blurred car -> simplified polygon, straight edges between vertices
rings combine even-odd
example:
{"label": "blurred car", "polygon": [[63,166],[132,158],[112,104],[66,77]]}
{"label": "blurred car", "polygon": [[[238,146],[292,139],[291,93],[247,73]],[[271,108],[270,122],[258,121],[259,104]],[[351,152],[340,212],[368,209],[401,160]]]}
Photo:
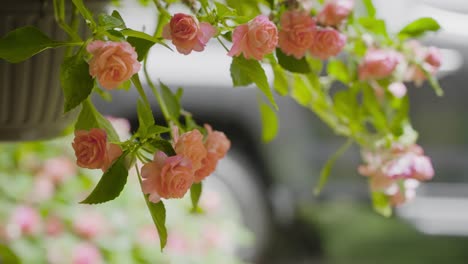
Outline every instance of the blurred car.
{"label": "blurred car", "polygon": [[[208,123],[218,130],[224,131],[232,141],[232,149],[217,171],[215,177],[225,184],[237,202],[244,222],[256,238],[255,246],[241,251],[245,258],[256,263],[293,263],[293,259],[283,261],[278,249],[290,257],[299,255],[289,252],[285,247],[291,248],[292,252],[301,252],[312,257],[303,263],[319,261],[323,246],[319,233],[310,225],[305,225],[299,217],[298,210],[303,204],[312,204],[319,200],[333,200],[340,199],[364,201],[370,206],[366,179],[358,175],[356,168],[361,161],[357,148],[352,148],[336,164],[332,171],[330,179],[321,196],[315,197],[312,190],[317,181],[321,167],[344,140],[335,136],[312,112],[303,108],[288,97],[276,97],[279,106],[280,132],[272,143],[264,144],[260,141],[261,125],[257,103],[257,91],[255,87],[233,88],[229,74],[230,59],[223,48],[212,40],[203,53],[193,53],[188,56],[173,52],[161,46],[154,47],[149,56],[155,56],[150,60],[149,71],[154,81],[160,80],[173,89],[180,86],[185,89],[182,101],[183,108],[192,113],[199,124]],[[468,67],[465,63],[468,59],[468,31],[462,27],[468,22],[468,2],[460,0],[442,1],[421,0],[408,2],[403,0],[387,1],[380,0],[375,2],[379,15],[386,20],[391,31],[396,31],[410,21],[423,16],[432,16],[441,23],[442,31],[425,39],[425,44],[442,48],[444,60],[440,73],[441,83],[446,95],[439,99],[429,86],[410,87],[411,113],[414,126],[420,133],[420,143],[433,160],[436,176],[432,182],[423,184],[416,199],[396,211],[399,216],[410,221],[421,231],[432,234],[455,235],[468,235],[468,223],[468,207],[468,145],[468,122],[465,117],[467,111],[464,84],[468,82]],[[137,92],[113,93],[114,109],[97,97],[98,106],[105,114],[129,118],[137,126],[136,105]],[[123,15],[130,27],[139,28],[148,10],[124,2]],[[152,103],[156,115],[163,119],[153,98]]]}

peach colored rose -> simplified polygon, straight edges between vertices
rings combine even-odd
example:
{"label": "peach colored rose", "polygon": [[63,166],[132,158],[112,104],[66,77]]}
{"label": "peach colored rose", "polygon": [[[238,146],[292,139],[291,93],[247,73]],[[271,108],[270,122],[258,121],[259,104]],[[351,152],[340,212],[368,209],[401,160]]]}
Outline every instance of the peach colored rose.
{"label": "peach colored rose", "polygon": [[209,124],[204,124],[208,134],[204,145],[207,151],[207,155],[202,161],[201,168],[195,171],[195,182],[201,182],[205,178],[210,175],[214,172],[217,166],[219,159],[223,158],[226,154],[230,147],[231,143],[224,133],[219,131],[214,131]]}
{"label": "peach colored rose", "polygon": [[95,169],[102,168],[107,158],[107,136],[106,132],[102,129],[93,128],[89,131],[79,130],[75,131],[75,138],[72,144],[77,158],[77,165],[84,168]]}
{"label": "peach colored rose", "polygon": [[122,153],[120,146],[107,142],[107,133],[102,129],[93,128],[89,132],[84,130],[79,130],[75,131],[75,138],[72,144],[77,158],[77,165],[84,168],[95,169],[101,169],[105,172],[109,167]]}
{"label": "peach colored rose", "polygon": [[204,50],[206,44],[216,33],[216,28],[209,24],[205,22],[199,23],[197,19],[193,16],[181,13],[178,13],[173,16],[168,24],[164,26],[162,35],[165,39],[172,40],[172,42],[176,47],[177,51],[183,54],[187,55],[194,51],[200,52]]}
{"label": "peach colored rose", "polygon": [[371,49],[367,51],[367,52],[363,60],[359,66],[358,72],[360,80],[381,79],[390,76],[393,72],[398,64],[400,60],[399,54],[394,51],[377,49]]}
{"label": "peach colored rose", "polygon": [[210,153],[215,153],[217,158],[220,159],[224,157],[229,149],[231,145],[230,141],[223,132],[217,131],[213,131],[211,127],[211,126],[206,124],[205,127],[208,133],[207,138],[205,144],[206,150]]}
{"label": "peach colored rose", "polygon": [[310,51],[312,55],[323,60],[327,59],[330,57],[338,55],[344,47],[346,43],[346,36],[334,29],[326,28],[324,29],[319,29],[314,32],[314,38],[311,46],[310,47]]}
{"label": "peach colored rose", "polygon": [[236,27],[233,33],[232,39],[233,41],[233,45],[231,49],[228,53],[229,56],[239,56],[242,52],[246,59],[252,59],[261,60],[263,56],[270,53],[275,49],[278,42],[278,31],[276,25],[264,15],[259,15],[247,23]]}
{"label": "peach colored rose", "polygon": [[327,2],[321,12],[317,15],[317,19],[319,23],[325,26],[337,26],[341,24],[341,22],[347,18],[351,12],[354,6],[354,0],[332,0]]}
{"label": "peach colored rose", "polygon": [[182,198],[192,185],[194,180],[194,175],[190,160],[179,155],[168,157],[165,153],[158,151],[155,155],[153,161],[144,165],[141,170],[142,184],[142,189],[145,194],[149,194],[149,200],[152,202],[159,202],[160,198]]}
{"label": "peach colored rose", "polygon": [[288,55],[292,55],[298,59],[302,58],[305,54],[311,45],[313,41],[314,37],[315,23],[311,16],[307,12],[303,11],[295,11],[287,11],[282,14],[280,23],[281,27],[279,34],[279,46],[284,53]]}
{"label": "peach colored rose", "polygon": [[93,55],[92,59],[89,62],[89,72],[92,77],[97,77],[99,84],[104,88],[110,90],[117,88],[122,83],[128,80],[136,73],[140,70],[141,66],[137,59],[137,54],[132,46],[126,42],[106,42],[98,40],[88,44],[87,51]]}
{"label": "peach colored rose", "polygon": [[206,157],[207,151],[203,143],[203,135],[196,129],[193,130],[185,133],[180,136],[177,140],[174,145],[174,149],[176,153],[191,161],[192,168],[194,172],[199,169],[202,165],[202,160]]}
{"label": "peach colored rose", "polygon": [[214,152],[208,152],[206,156],[202,161],[202,165],[201,168],[196,171],[195,174],[194,182],[198,183],[213,173],[216,169],[219,159],[216,153]]}
{"label": "peach colored rose", "polygon": [[102,167],[101,168],[103,172],[106,172],[113,163],[113,162],[119,158],[122,154],[123,153],[121,148],[119,145],[111,143],[107,143],[107,155]]}

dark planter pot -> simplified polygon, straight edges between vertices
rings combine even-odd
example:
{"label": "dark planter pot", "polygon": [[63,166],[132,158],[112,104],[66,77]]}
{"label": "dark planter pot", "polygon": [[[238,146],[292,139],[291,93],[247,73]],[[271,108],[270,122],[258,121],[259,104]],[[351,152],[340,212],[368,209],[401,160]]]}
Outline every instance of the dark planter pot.
{"label": "dark planter pot", "polygon": [[[46,139],[56,137],[76,119],[77,110],[63,115],[63,104],[64,100],[59,81],[59,68],[64,56],[64,48],[48,50],[34,56],[28,60],[14,65],[0,59],[0,141],[21,141]],[[66,35],[60,27],[55,22],[52,4],[51,0],[22,0],[18,1],[7,1],[3,3],[0,12],[0,36],[4,36],[8,32],[22,26],[33,25],[39,28],[53,39],[66,40]],[[107,1],[96,1],[86,1],[92,10],[98,12],[105,8]],[[81,35],[87,34],[84,29]],[[72,1],[66,1],[68,5]]]}

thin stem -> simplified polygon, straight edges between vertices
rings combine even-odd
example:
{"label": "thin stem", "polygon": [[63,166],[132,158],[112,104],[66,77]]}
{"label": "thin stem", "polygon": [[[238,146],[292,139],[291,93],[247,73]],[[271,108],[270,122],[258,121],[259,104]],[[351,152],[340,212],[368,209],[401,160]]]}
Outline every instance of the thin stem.
{"label": "thin stem", "polygon": [[224,48],[228,53],[229,51],[229,50],[222,41],[218,35],[216,38],[218,41]]}
{"label": "thin stem", "polygon": [[65,20],[64,4],[64,0],[55,0],[53,1],[54,7],[54,13],[55,19],[58,25],[67,33],[71,40],[76,41],[81,41],[81,39],[79,35],[73,29],[73,28],[68,25]]}
{"label": "thin stem", "polygon": [[344,154],[348,148],[352,145],[353,141],[350,137],[348,139],[345,144],[344,144],[330,157],[321,171],[318,186],[315,188],[314,193],[315,195],[319,195],[321,191],[325,185],[328,180],[332,167],[336,160]]}
{"label": "thin stem", "polygon": [[149,85],[153,92],[160,107],[164,117],[167,123],[169,123],[171,119],[165,103],[163,98],[162,97],[154,84],[151,79],[149,74],[147,70],[147,61],[145,58],[143,69],[144,74]]}
{"label": "thin stem", "polygon": [[150,108],[151,108],[151,106],[147,97],[141,84],[138,74],[135,74],[131,79],[141,97],[146,105]]}

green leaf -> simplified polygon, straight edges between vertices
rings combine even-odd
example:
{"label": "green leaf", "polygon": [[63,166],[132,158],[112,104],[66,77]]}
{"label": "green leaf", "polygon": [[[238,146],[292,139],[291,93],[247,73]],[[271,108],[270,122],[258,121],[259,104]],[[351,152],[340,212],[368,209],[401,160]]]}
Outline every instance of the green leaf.
{"label": "green leaf", "polygon": [[308,106],[310,103],[312,99],[312,94],[307,84],[301,75],[295,73],[294,78],[294,85],[292,85],[292,95],[291,93],[292,98],[296,100],[297,102],[303,106]]}
{"label": "green leaf", "polygon": [[372,201],[374,210],[380,214],[386,217],[390,217],[392,213],[392,208],[391,208],[389,199],[387,195],[383,193],[379,192],[372,192]]}
{"label": "green leaf", "polygon": [[138,55],[138,61],[142,61],[146,56],[151,48],[155,43],[156,42],[145,39],[130,36],[130,37],[127,38],[127,42],[128,42],[134,47],[136,52]]}
{"label": "green leaf", "polygon": [[153,203],[149,201],[147,196],[145,196],[145,199],[153,221],[158,231],[160,241],[160,245],[161,251],[163,250],[166,245],[167,241],[167,234],[166,223],[166,212],[164,204],[161,200],[157,203]]}
{"label": "green leaf", "polygon": [[254,82],[257,86],[265,95],[269,101],[274,107],[277,111],[278,107],[275,101],[271,90],[269,86],[267,78],[265,73],[259,62],[255,60],[247,60],[242,56],[237,56],[239,57],[234,57],[230,68],[231,72],[231,76],[233,81],[234,86],[243,86],[246,79]]}
{"label": "green leaf", "polygon": [[328,160],[322,169],[320,173],[320,176],[319,181],[317,186],[314,190],[314,195],[319,195],[321,191],[327,182],[332,168],[337,159],[343,155],[349,148],[352,144],[353,143],[352,139],[348,139]]}
{"label": "green leaf", "polygon": [[126,26],[124,21],[121,15],[120,14],[117,10],[113,10],[112,14],[110,15],[113,17],[119,20],[124,28],[126,28]]}
{"label": "green leaf", "polygon": [[268,142],[274,139],[276,136],[278,132],[279,128],[279,123],[278,118],[275,111],[271,109],[269,105],[265,103],[261,102],[259,102],[259,106],[260,110],[262,125],[262,141],[264,142]]}
{"label": "green leaf", "polygon": [[125,41],[125,36],[119,31],[114,29],[111,29],[107,30],[107,33],[116,38],[123,41],[124,39]]}
{"label": "green leaf", "polygon": [[374,34],[383,36],[388,39],[388,33],[386,28],[386,24],[384,20],[366,17],[362,17],[358,19],[359,24],[365,28],[365,29]]}
{"label": "green leaf", "polygon": [[372,117],[372,122],[377,130],[381,132],[388,132],[387,120],[385,115],[380,105],[378,100],[375,95],[375,91],[369,85],[365,85],[363,88],[363,103],[364,107],[367,111]]}
{"label": "green leaf", "polygon": [[157,125],[153,125],[148,127],[147,132],[148,135],[158,135],[162,133],[166,133],[171,131],[171,129],[167,127]]}
{"label": "green leaf", "polygon": [[161,94],[162,97],[171,118],[176,121],[180,117],[181,107],[180,103],[177,99],[177,98],[168,87],[164,83],[160,82]]}
{"label": "green leaf", "polygon": [[235,62],[235,58],[233,58],[233,60],[231,64],[230,69],[231,78],[233,82],[233,86],[235,87],[240,86],[245,86],[249,85],[253,83],[253,81],[250,77],[245,71],[245,69],[241,68],[239,65],[234,63]]}
{"label": "green leaf", "polygon": [[216,7],[216,10],[218,18],[222,18],[236,16],[237,13],[235,9],[233,9],[226,5],[216,1],[214,3]]}
{"label": "green leaf", "polygon": [[287,55],[282,52],[280,48],[276,48],[276,54],[278,61],[279,64],[285,69],[291,72],[300,73],[309,73],[310,69],[309,65],[304,57],[300,59],[296,59],[295,57]]}
{"label": "green leaf", "polygon": [[125,165],[125,161],[126,153],[121,155],[103,175],[95,188],[89,196],[84,200],[79,203],[86,204],[98,204],[113,200],[119,196],[125,185],[127,181],[128,171],[127,167]]}
{"label": "green leaf", "polygon": [[82,102],[82,108],[79,116],[77,121],[75,125],[75,130],[84,130],[88,131],[93,128],[100,128],[105,130],[107,134],[109,141],[114,142],[119,142],[119,138],[118,135],[113,127],[110,122],[97,111],[92,103],[87,99]]}
{"label": "green leaf", "polygon": [[155,123],[154,117],[151,108],[140,100],[138,100],[137,105],[137,112],[139,124],[138,133],[139,133],[141,137],[146,137],[148,130],[148,128],[154,125]]}
{"label": "green leaf", "polygon": [[200,209],[198,205],[202,191],[202,185],[201,181],[200,183],[193,183],[190,189],[190,193],[192,204],[192,208],[191,212],[194,213],[196,213],[200,211]]}
{"label": "green leaf", "polygon": [[0,244],[0,263],[11,264],[19,264],[21,263],[20,260],[15,254],[12,250],[5,245],[1,243]]}
{"label": "green leaf", "polygon": [[364,5],[366,9],[368,16],[374,18],[376,15],[376,10],[373,4],[372,0],[363,0]]}
{"label": "green leaf", "polygon": [[126,36],[131,37],[133,37],[143,39],[155,43],[159,40],[150,35],[146,33],[139,31],[134,30],[129,28],[127,28],[120,31],[120,32]]}
{"label": "green leaf", "polygon": [[124,23],[121,19],[105,14],[99,14],[98,19],[98,25],[105,30],[106,30],[117,28],[126,28],[125,24]]}
{"label": "green leaf", "polygon": [[93,32],[96,26],[96,22],[94,21],[92,13],[87,9],[83,2],[83,0],[72,0],[73,3],[82,16],[91,27],[91,29]]}
{"label": "green leaf", "polygon": [[286,74],[282,68],[280,66],[276,65],[272,65],[274,74],[274,88],[277,93],[283,96],[287,95],[289,91],[289,87],[288,80]]}
{"label": "green leaf", "polygon": [[311,71],[315,72],[316,74],[320,74],[323,68],[323,61],[317,58],[310,56],[311,57],[307,58],[307,62],[309,65],[311,69]]}
{"label": "green leaf", "polygon": [[180,112],[182,109],[176,95],[171,91],[168,86],[161,82],[159,82],[159,84],[161,88],[161,95],[163,99],[170,116],[172,120],[176,121],[178,120],[180,116]]}
{"label": "green leaf", "polygon": [[64,94],[64,111],[65,113],[75,108],[90,95],[92,90],[94,86],[94,82],[93,78],[89,75],[89,66],[88,64],[81,55],[75,55],[65,59],[60,68],[60,81]]}
{"label": "green leaf", "polygon": [[403,28],[398,34],[398,36],[402,39],[409,38],[407,37],[411,37],[413,38],[418,37],[429,31],[433,31],[433,32],[437,31],[441,28],[437,21],[435,19],[428,17],[423,17],[425,18],[420,18],[410,23]]}
{"label": "green leaf", "polygon": [[32,26],[25,26],[27,27],[22,27],[10,32],[0,40],[0,58],[12,63],[17,63],[25,60],[47,49],[63,46],[69,46],[80,45],[83,43],[65,42],[60,42],[52,40],[50,38],[37,28]]}
{"label": "green leaf", "polygon": [[349,90],[343,90],[336,92],[334,95],[334,109],[337,116],[346,122],[350,122],[354,117],[355,109],[357,109],[357,100]]}
{"label": "green leaf", "polygon": [[169,141],[161,139],[152,139],[147,142],[150,144],[155,148],[163,152],[167,155],[169,156],[173,156],[177,154],[176,153],[171,144]]}
{"label": "green leaf", "polygon": [[345,84],[349,83],[351,80],[348,70],[346,66],[342,61],[335,59],[330,59],[327,66],[327,74],[342,82]]}

